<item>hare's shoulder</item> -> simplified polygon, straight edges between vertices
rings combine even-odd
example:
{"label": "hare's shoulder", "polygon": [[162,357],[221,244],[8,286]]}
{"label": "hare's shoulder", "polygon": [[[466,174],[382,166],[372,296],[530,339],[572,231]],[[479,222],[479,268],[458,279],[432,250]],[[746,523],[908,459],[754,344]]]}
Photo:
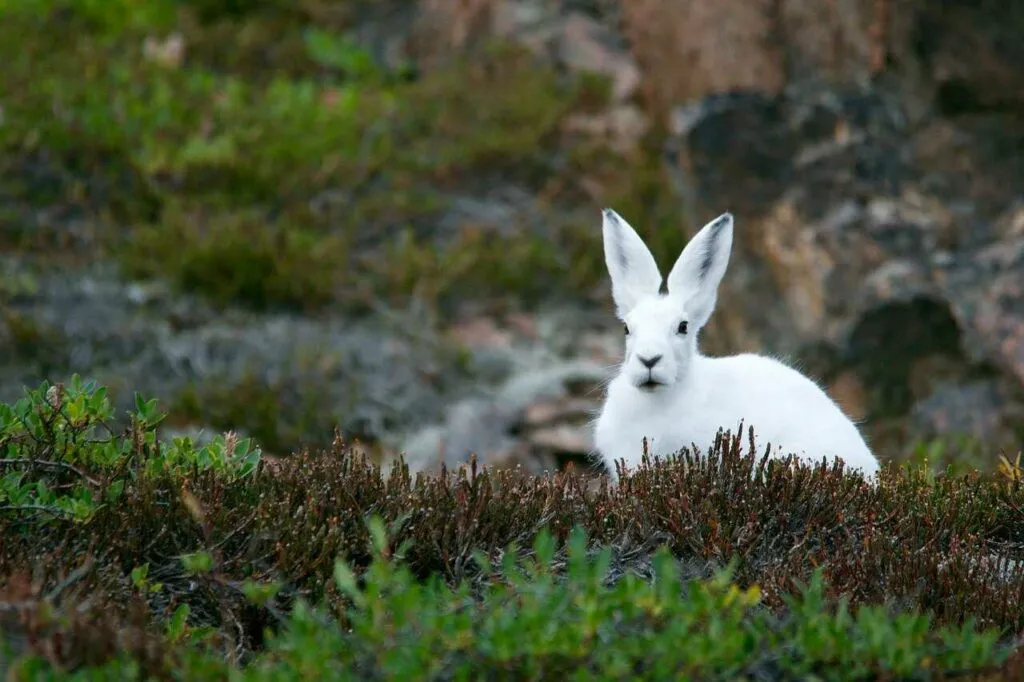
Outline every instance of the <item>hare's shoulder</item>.
{"label": "hare's shoulder", "polygon": [[819,384],[783,360],[768,355],[753,353],[741,353],[735,355],[713,358],[706,365],[707,375],[704,380],[720,385],[727,386],[733,390],[747,391],[755,395],[769,395],[784,391],[788,393],[793,391],[818,393],[822,391]]}

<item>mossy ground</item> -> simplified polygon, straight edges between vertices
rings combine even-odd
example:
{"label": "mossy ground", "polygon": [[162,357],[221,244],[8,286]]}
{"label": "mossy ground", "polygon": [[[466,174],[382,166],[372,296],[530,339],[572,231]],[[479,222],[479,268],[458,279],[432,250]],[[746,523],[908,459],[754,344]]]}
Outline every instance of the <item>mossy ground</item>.
{"label": "mossy ground", "polygon": [[[600,111],[607,103],[608,82],[588,74],[563,74],[515,45],[493,42],[420,74],[413,63],[387,67],[350,37],[365,12],[404,12],[403,2],[298,3],[153,0],[0,2],[0,106],[0,250],[23,258],[67,264],[113,259],[127,278],[161,278],[218,306],[361,314],[382,305],[401,307],[414,299],[434,310],[442,321],[469,299],[519,307],[558,297],[586,298],[604,277],[598,208],[616,204],[666,253],[684,242],[678,203],[662,173],[656,132],[630,155],[616,152],[602,140],[566,131],[563,123],[573,114]],[[283,449],[297,448],[302,439],[281,432],[282,412],[262,414],[245,395],[225,393],[217,405],[199,388],[178,397],[179,417],[221,423],[230,415]],[[483,197],[494,186],[513,186],[532,199],[533,218],[496,226],[469,218],[443,221],[457,196]],[[35,354],[42,331],[11,312],[18,347]],[[322,422],[326,415],[302,413],[300,421]],[[253,386],[256,402],[273,387]]]}
{"label": "mossy ground", "polygon": [[[620,157],[595,140],[569,139],[560,126],[567,115],[602,105],[608,87],[598,78],[560,74],[512,45],[494,44],[417,77],[381,66],[345,34],[360,8],[325,14],[302,2],[291,8],[272,4],[251,13],[213,3],[64,4],[55,1],[3,7],[0,55],[8,66],[0,85],[4,106],[3,191],[27,208],[63,206],[102,226],[103,247],[134,276],[162,276],[218,302],[314,310],[336,304],[363,309],[373,296],[397,302],[414,295],[435,303],[454,303],[468,296],[515,297],[528,302],[553,291],[584,293],[601,277],[596,208],[572,186],[581,177],[604,172],[619,199],[630,197],[631,217],[653,232],[673,200],[666,191],[637,192],[637,185],[663,188],[653,156]],[[585,217],[556,218],[542,231],[529,233],[512,224],[500,232],[466,224],[442,235],[434,228],[452,193],[479,191],[495,180],[522,185],[551,205],[586,206]],[[43,242],[13,224],[3,240],[10,247]],[[181,38],[180,58],[167,40],[173,35]],[[679,232],[676,211],[670,231]]]}

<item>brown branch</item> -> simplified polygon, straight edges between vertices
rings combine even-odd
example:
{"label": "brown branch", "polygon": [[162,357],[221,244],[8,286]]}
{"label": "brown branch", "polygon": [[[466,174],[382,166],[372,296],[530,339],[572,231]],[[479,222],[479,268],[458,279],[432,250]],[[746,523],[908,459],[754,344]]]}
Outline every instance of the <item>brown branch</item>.
{"label": "brown branch", "polygon": [[46,512],[60,516],[74,516],[71,512],[53,506],[34,504],[21,504],[17,505],[6,505],[0,506],[0,512],[7,511],[33,511]]}
{"label": "brown branch", "polygon": [[0,465],[26,465],[41,466],[45,468],[63,469],[74,473],[89,483],[94,486],[99,486],[99,482],[87,475],[85,472],[74,466],[63,462],[42,459],[22,458],[6,458],[0,460]]}

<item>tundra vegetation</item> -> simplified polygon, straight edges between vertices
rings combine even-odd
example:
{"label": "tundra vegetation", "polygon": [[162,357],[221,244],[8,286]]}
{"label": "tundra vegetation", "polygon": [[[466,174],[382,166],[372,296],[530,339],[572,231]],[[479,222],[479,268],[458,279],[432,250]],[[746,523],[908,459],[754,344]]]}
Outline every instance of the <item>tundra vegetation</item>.
{"label": "tundra vegetation", "polygon": [[[1024,478],[1019,459],[986,473],[889,466],[875,486],[832,465],[788,467],[762,459],[745,434],[724,433],[710,450],[645,464],[614,489],[571,470],[546,477],[468,467],[436,476],[414,475],[400,462],[386,471],[339,436],[329,447],[296,447],[296,435],[282,432],[273,392],[246,384],[199,387],[161,403],[137,394],[129,414],[119,414],[105,385],[76,376],[64,383],[42,382],[0,408],[0,668],[9,680],[212,679],[706,679],[1014,679],[1022,674]],[[559,73],[516,46],[495,41],[473,59],[457,57],[421,76],[406,67],[385,67],[345,33],[355,15],[380,3],[79,0],[0,0],[0,253],[18,253],[30,269],[0,276],[0,312],[17,352],[45,365],[63,343],[7,306],[43,271],[108,258],[135,277],[159,277],[216,305],[364,315],[378,301],[428,300],[443,317],[467,289],[482,297],[587,295],[605,274],[592,212],[546,225],[543,235],[433,229],[459,187],[512,177],[550,204],[580,202],[576,171],[583,166],[615,190],[608,202],[649,228],[653,250],[677,253],[685,241],[675,221],[678,204],[658,169],[658,132],[628,155],[564,131],[565,116],[603,105],[610,85],[599,78]],[[163,435],[170,421],[198,415],[216,426],[244,425],[253,438],[226,432],[207,443]],[[295,451],[279,460],[263,456],[264,447]]]}

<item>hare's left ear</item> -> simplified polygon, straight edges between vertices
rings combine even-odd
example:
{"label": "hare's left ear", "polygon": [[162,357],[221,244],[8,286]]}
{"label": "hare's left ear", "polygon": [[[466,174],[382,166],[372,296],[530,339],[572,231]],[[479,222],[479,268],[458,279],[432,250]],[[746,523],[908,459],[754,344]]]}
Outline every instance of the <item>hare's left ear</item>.
{"label": "hare's left ear", "polygon": [[714,310],[718,287],[727,267],[733,238],[733,215],[725,213],[704,226],[689,242],[674,265],[667,279],[668,292],[683,297],[688,315],[690,327],[696,331],[704,326]]}
{"label": "hare's left ear", "polygon": [[633,228],[612,209],[606,207],[603,211],[603,232],[605,259],[611,280],[613,297],[618,317],[623,320],[640,298],[647,295],[657,294],[661,286],[662,278],[653,255]]}

